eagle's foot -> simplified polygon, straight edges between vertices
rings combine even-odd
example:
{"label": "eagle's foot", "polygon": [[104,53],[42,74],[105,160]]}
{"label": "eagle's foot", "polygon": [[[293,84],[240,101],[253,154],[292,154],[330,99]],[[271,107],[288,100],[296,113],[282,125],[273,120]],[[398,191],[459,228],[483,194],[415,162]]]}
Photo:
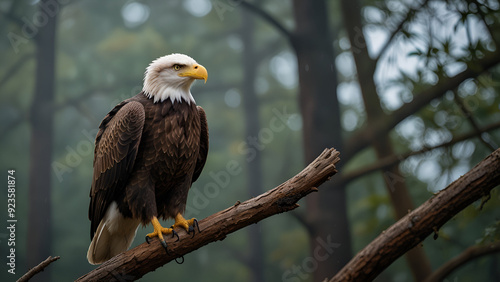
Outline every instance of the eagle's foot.
{"label": "eagle's foot", "polygon": [[154,230],[153,232],[146,235],[146,241],[149,245],[151,238],[158,237],[158,238],[168,255],[169,254],[168,247],[167,249],[167,244],[164,239],[163,237],[164,233],[166,235],[172,234],[172,237],[177,236],[177,242],[179,239],[179,237],[177,233],[171,228],[166,228],[162,227],[157,218],[158,217],[153,217],[152,221],[151,222],[153,226]]}
{"label": "eagle's foot", "polygon": [[195,227],[197,228],[199,233],[201,233],[200,229],[199,228],[198,221],[194,218],[193,218],[189,220],[184,219],[182,215],[180,213],[175,216],[175,223],[170,227],[173,229],[177,227],[180,227],[187,231],[188,235],[189,233],[193,232],[192,238],[195,234]]}

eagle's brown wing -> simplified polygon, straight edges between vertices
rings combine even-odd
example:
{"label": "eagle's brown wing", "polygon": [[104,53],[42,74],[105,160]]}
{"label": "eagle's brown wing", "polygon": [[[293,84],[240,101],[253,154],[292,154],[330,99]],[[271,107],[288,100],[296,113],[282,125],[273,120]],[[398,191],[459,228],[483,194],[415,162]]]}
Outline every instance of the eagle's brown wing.
{"label": "eagle's brown wing", "polygon": [[133,102],[124,101],[118,105],[104,118],[99,127],[95,142],[95,147],[93,169],[93,180],[90,193],[89,219],[91,220],[91,240],[97,228],[112,201],[114,201],[116,196],[122,193],[119,189],[124,189],[127,181],[133,169],[139,146],[141,139],[145,118],[144,107],[139,102],[131,101]]}
{"label": "eagle's brown wing", "polygon": [[197,106],[198,113],[199,115],[201,128],[200,141],[200,145],[199,152],[195,168],[192,179],[192,182],[195,182],[197,180],[201,173],[205,164],[207,158],[209,146],[209,135],[208,131],[207,120],[205,112],[201,106]]}

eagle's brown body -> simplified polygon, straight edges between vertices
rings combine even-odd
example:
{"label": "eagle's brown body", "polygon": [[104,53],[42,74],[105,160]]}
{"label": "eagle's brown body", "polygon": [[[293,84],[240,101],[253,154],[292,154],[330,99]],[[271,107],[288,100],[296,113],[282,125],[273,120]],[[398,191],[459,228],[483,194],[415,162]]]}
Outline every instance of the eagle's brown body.
{"label": "eagle's brown body", "polygon": [[[145,236],[150,239],[157,236],[163,246],[168,249],[162,234],[175,234],[174,228],[183,228],[190,233],[196,223],[195,219],[186,220],[182,216],[186,206],[187,195],[192,183],[198,178],[204,166],[208,151],[208,129],[204,110],[195,103],[190,91],[191,84],[197,79],[207,79],[208,74],[206,69],[189,56],[181,54],[171,54],[157,59],[150,64],[145,73],[143,91],[135,96],[120,103],[111,110],[101,123],[95,140],[94,167],[90,196],[89,217],[91,221],[91,242],[87,254],[88,261],[92,264],[99,264],[128,249],[133,241],[139,224],[152,224],[154,231]],[[174,218],[175,222],[172,228],[163,228],[157,218],[169,219]]]}
{"label": "eagle's brown body", "polygon": [[[194,103],[189,104],[185,101],[172,103],[170,99],[156,103],[141,93],[115,106],[101,122],[95,143],[94,166],[94,176],[90,193],[91,201],[89,209],[89,217],[91,221],[91,239],[93,239],[112,202],[116,202],[120,214],[126,219],[131,219],[130,234],[122,245],[129,246],[135,234],[137,223],[141,222],[145,225],[155,216],[163,219],[172,218],[179,213],[184,213],[189,187],[199,176],[204,166],[208,151],[208,133],[206,117],[203,109]],[[108,257],[95,261],[110,259]]]}
{"label": "eagle's brown body", "polygon": [[[170,99],[155,103],[141,93],[116,106],[102,121],[96,139],[96,146],[94,160],[94,175],[89,213],[92,224],[91,239],[111,202],[116,201],[120,212],[126,217],[140,218],[143,224],[147,224],[154,215],[166,219],[184,212],[189,188],[201,173],[208,151],[208,134],[206,118],[204,110],[193,103],[172,103]],[[111,127],[120,127],[121,135],[107,129]]]}

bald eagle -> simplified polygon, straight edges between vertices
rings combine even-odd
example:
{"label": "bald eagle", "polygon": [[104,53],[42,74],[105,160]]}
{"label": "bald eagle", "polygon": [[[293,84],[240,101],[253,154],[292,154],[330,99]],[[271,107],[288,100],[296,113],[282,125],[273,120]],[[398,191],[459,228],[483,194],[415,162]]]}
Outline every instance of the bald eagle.
{"label": "bald eagle", "polygon": [[[190,90],[192,83],[197,79],[207,80],[207,70],[190,57],[182,54],[171,54],[154,60],[146,70],[143,88],[139,94],[118,104],[107,115],[101,123],[95,141],[95,147],[89,211],[91,243],[87,253],[87,258],[90,264],[99,264],[128,249],[134,238],[139,225],[152,223],[154,230],[146,236],[146,240],[157,236],[166,250],[166,244],[162,235],[176,234],[174,229],[180,227],[189,232],[194,232],[196,219],[185,220],[182,215],[185,210],[188,192],[193,182],[197,180],[205,164],[208,152],[208,130],[206,116],[204,110],[196,104]],[[175,223],[169,228],[163,228],[158,221],[159,218],[166,219],[175,218]]]}

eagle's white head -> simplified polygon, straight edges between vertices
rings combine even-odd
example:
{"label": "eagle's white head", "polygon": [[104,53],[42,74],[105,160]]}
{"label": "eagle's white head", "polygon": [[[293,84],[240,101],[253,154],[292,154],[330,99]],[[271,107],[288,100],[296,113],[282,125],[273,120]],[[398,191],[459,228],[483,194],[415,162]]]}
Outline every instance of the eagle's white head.
{"label": "eagle's white head", "polygon": [[204,79],[206,81],[208,76],[206,68],[199,64],[193,59],[186,55],[176,53],[161,57],[153,61],[146,69],[144,80],[143,91],[146,96],[153,99],[155,103],[159,101],[163,101],[169,98],[173,103],[177,101],[180,102],[185,101],[189,104],[195,102],[190,90],[190,88],[195,79]]}

